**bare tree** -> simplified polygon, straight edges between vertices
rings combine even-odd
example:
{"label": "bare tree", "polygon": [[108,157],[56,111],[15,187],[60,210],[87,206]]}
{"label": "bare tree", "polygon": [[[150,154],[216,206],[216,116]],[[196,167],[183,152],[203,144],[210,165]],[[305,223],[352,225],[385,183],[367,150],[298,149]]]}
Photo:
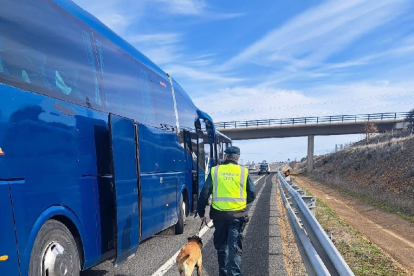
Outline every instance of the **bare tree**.
{"label": "bare tree", "polygon": [[372,122],[367,122],[364,126],[364,131],[366,139],[366,143],[367,145],[370,139],[374,133],[378,133],[378,129],[376,125]]}
{"label": "bare tree", "polygon": [[414,124],[414,109],[410,110],[412,111],[409,111],[405,119],[405,120],[408,124],[408,127],[411,131],[411,135],[413,134]]}

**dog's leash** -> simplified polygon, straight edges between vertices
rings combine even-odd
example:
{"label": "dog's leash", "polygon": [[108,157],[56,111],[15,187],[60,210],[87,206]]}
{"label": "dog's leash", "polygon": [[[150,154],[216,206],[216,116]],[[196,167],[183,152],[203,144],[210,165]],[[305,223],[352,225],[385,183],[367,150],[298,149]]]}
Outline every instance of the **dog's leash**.
{"label": "dog's leash", "polygon": [[212,229],[210,228],[214,228],[214,225],[210,227],[207,222],[208,221],[202,221],[199,229],[197,233],[197,236],[199,236],[199,234],[203,226],[204,223],[208,228]]}
{"label": "dog's leash", "polygon": [[215,226],[212,226],[210,227],[205,219],[204,221],[202,221],[198,232],[200,232],[201,229],[204,223],[208,228],[210,228],[210,229],[214,227]]}

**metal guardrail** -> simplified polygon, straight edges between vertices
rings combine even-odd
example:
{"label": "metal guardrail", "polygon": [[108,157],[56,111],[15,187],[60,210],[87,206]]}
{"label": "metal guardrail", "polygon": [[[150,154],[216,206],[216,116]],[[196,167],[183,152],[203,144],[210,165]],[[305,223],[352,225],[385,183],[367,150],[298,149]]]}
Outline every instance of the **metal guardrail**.
{"label": "metal guardrail", "polygon": [[302,199],[301,195],[292,188],[290,184],[286,181],[280,171],[278,174],[279,187],[283,201],[287,209],[289,220],[294,230],[295,238],[306,268],[309,275],[315,275],[320,276],[324,275],[355,276],[349,267],[325,232]]}
{"label": "metal guardrail", "polygon": [[370,114],[348,115],[336,115],[332,116],[312,117],[285,118],[277,119],[247,120],[249,121],[235,121],[221,122],[215,123],[215,128],[239,128],[254,127],[265,126],[290,125],[313,124],[347,122],[375,121],[390,120],[405,119],[409,113],[407,112],[396,112],[394,113],[376,113]]}

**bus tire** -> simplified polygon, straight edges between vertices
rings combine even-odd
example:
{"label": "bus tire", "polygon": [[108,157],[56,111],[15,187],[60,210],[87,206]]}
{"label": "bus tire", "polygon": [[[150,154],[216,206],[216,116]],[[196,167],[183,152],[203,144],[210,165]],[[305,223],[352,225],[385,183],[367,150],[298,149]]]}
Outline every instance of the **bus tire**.
{"label": "bus tire", "polygon": [[68,228],[63,223],[52,219],[47,221],[40,230],[35,240],[31,253],[29,269],[29,276],[59,275],[72,276],[79,276],[80,272],[80,259],[77,244]]}
{"label": "bus tire", "polygon": [[181,195],[179,209],[178,216],[178,220],[175,226],[175,233],[176,235],[181,234],[184,232],[184,227],[185,209],[185,204],[183,199],[183,195]]}

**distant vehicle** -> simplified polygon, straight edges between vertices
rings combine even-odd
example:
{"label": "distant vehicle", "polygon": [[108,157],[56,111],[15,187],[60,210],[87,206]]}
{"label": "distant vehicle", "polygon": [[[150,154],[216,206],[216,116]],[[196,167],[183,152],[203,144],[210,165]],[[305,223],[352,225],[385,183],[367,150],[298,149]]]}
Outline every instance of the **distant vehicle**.
{"label": "distant vehicle", "polygon": [[254,165],[250,165],[248,168],[249,171],[252,171],[256,170],[256,166]]}
{"label": "distant vehicle", "polygon": [[270,174],[270,167],[268,163],[261,163],[259,168],[258,175],[265,174]]}

